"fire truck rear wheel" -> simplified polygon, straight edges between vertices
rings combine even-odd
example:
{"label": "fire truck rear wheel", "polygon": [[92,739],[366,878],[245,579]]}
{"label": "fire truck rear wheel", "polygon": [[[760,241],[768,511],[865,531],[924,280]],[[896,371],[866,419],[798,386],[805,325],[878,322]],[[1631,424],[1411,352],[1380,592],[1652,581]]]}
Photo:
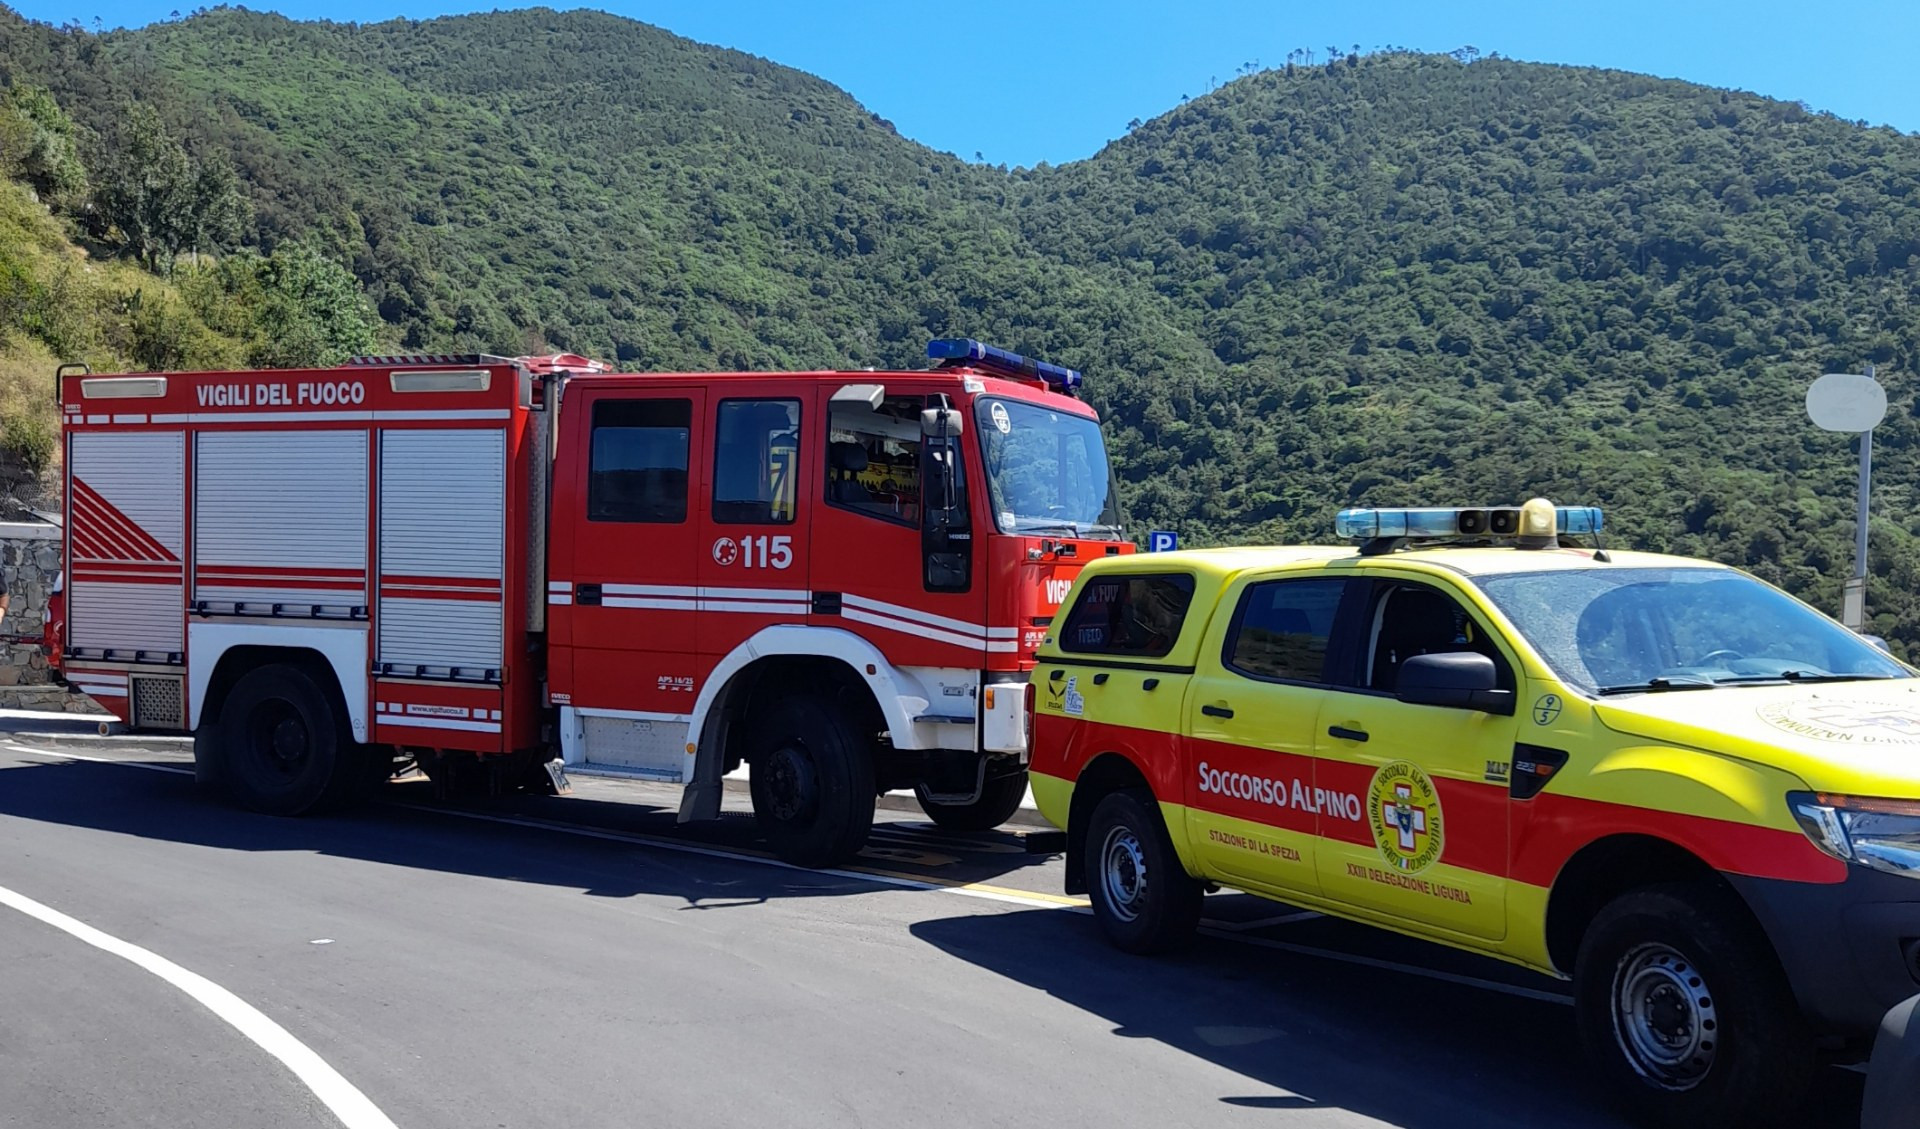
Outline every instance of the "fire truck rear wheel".
{"label": "fire truck rear wheel", "polygon": [[1137,954],[1154,954],[1178,949],[1192,940],[1201,915],[1204,887],[1187,872],[1179,859],[1151,793],[1132,789],[1110,793],[1100,800],[1089,819],[1084,850],[1085,879],[1095,919],[1110,942],[1124,951]]}
{"label": "fire truck rear wheel", "polygon": [[979,799],[967,804],[944,804],[931,800],[924,785],[915,787],[916,797],[922,809],[932,822],[946,830],[968,832],[986,831],[999,827],[1018,811],[1028,789],[1028,774],[1023,770],[1016,773],[986,780]]}
{"label": "fire truck rear wheel", "polygon": [[1602,909],[1582,939],[1574,972],[1576,1020],[1590,1057],[1641,1123],[1670,1128],[1703,1125],[1763,1126],[1797,1124],[1815,1063],[1812,1041],[1779,965],[1756,926],[1730,892],[1704,884],[1678,883],[1647,887],[1622,895]]}
{"label": "fire truck rear wheel", "polygon": [[305,672],[292,665],[270,665],[248,673],[236,684],[220,710],[218,743],[226,758],[221,778],[237,801],[252,810],[279,815],[298,815],[332,806],[347,798],[360,776],[358,751],[327,693]]}
{"label": "fire truck rear wheel", "polygon": [[820,867],[842,862],[862,849],[871,828],[876,798],[871,752],[847,713],[814,697],[790,697],[776,702],[757,725],[748,758],[750,792],[757,821],[770,846],[781,859],[799,866]]}

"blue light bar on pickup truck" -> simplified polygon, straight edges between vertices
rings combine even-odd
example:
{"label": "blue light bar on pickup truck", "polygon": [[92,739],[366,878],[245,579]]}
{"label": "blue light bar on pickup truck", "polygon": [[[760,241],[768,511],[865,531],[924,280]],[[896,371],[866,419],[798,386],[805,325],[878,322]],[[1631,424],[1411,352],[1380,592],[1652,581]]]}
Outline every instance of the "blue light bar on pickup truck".
{"label": "blue light bar on pickup truck", "polygon": [[936,339],[929,342],[927,352],[929,359],[944,362],[948,365],[966,365],[988,373],[1022,379],[1039,380],[1071,396],[1082,386],[1083,378],[1079,371],[1028,357],[969,339]]}
{"label": "blue light bar on pickup truck", "polygon": [[[1521,533],[1521,507],[1497,507],[1493,508],[1374,508],[1341,510],[1336,517],[1336,534],[1343,538],[1370,540],[1380,538],[1510,537]],[[1603,512],[1597,507],[1554,507],[1556,532],[1562,535],[1592,535],[1603,529]]]}

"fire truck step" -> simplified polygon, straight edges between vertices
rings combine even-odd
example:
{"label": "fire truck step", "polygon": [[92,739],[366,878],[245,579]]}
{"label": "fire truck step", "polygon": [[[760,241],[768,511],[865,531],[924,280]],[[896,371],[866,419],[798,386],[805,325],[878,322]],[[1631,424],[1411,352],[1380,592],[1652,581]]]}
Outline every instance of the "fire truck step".
{"label": "fire truck step", "polygon": [[586,762],[565,765],[565,772],[569,776],[620,778],[670,783],[681,783],[678,770],[658,769]]}

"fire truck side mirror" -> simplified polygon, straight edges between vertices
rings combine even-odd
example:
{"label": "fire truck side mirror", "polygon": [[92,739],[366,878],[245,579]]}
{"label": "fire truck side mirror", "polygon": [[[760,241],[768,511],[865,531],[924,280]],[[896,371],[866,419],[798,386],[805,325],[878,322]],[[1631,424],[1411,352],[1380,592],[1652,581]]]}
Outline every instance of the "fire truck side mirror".
{"label": "fire truck side mirror", "polygon": [[930,438],[960,437],[964,430],[963,416],[960,410],[952,408],[928,408],[921,412],[921,428],[923,436]]}

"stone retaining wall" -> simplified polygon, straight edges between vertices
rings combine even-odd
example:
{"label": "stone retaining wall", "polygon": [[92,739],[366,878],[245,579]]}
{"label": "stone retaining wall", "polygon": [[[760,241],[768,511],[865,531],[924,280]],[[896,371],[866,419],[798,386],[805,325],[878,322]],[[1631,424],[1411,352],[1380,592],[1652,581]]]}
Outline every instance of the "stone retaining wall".
{"label": "stone retaining wall", "polygon": [[[0,634],[27,636],[37,640],[42,632],[48,599],[61,568],[61,530],[47,523],[0,522],[0,577],[10,598],[10,608],[0,622]],[[37,642],[6,641],[0,643],[0,708],[44,710],[77,713],[101,713],[105,712],[83,695],[73,694],[53,681],[45,653]]]}

